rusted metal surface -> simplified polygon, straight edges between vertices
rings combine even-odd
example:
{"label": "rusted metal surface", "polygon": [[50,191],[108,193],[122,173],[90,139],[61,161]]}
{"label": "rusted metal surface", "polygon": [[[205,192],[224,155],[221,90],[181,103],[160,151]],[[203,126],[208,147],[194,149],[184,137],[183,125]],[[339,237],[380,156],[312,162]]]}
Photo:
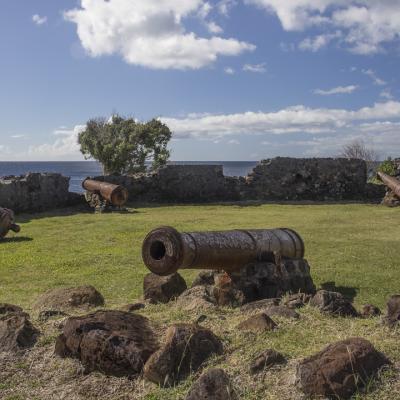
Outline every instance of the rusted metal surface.
{"label": "rusted metal surface", "polygon": [[396,196],[400,198],[400,180],[397,179],[391,176],[379,171],[378,176],[380,179],[388,188],[392,190],[392,191]]}
{"label": "rusted metal surface", "polygon": [[121,207],[127,202],[128,198],[128,193],[127,189],[120,185],[110,184],[112,183],[98,181],[88,178],[83,181],[82,186],[87,191],[101,195],[107,202],[114,206]]}
{"label": "rusted metal surface", "polygon": [[252,262],[261,261],[272,261],[279,257],[294,258],[304,258],[304,243],[300,236],[292,230],[287,228],[277,229],[237,230],[213,232],[202,232],[180,233],[172,227],[160,227],[150,232],[146,237],[142,246],[142,255],[145,265],[154,273],[160,275],[166,275],[174,273],[179,269],[220,269],[229,272],[233,272]]}
{"label": "rusted metal surface", "polygon": [[9,209],[4,208],[0,208],[0,238],[4,238],[10,230],[16,232],[17,234],[20,230],[20,226],[16,224],[15,225],[14,215],[13,211]]}

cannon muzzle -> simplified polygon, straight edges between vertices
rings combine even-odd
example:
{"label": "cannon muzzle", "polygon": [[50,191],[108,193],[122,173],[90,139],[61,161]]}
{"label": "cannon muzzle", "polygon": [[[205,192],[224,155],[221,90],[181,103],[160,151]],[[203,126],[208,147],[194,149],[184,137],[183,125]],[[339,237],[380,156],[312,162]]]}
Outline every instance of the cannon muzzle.
{"label": "cannon muzzle", "polygon": [[379,178],[388,188],[392,190],[392,191],[396,196],[400,198],[400,181],[394,177],[393,177],[382,172],[378,171],[378,173],[377,173]]}
{"label": "cannon muzzle", "polygon": [[153,273],[164,276],[171,274],[180,269],[207,269],[224,270],[228,272],[235,272],[250,263],[260,261],[269,261],[277,255],[287,258],[304,258],[304,243],[300,236],[294,231],[286,228],[278,229],[238,230],[225,231],[181,233],[171,227],[160,227],[153,230],[145,237],[142,247],[142,257],[145,264]]}
{"label": "cannon muzzle", "polygon": [[127,202],[128,198],[128,193],[127,189],[120,185],[117,185],[106,182],[98,181],[88,178],[83,181],[82,186],[84,189],[90,192],[99,194],[100,195],[113,206],[122,207]]}

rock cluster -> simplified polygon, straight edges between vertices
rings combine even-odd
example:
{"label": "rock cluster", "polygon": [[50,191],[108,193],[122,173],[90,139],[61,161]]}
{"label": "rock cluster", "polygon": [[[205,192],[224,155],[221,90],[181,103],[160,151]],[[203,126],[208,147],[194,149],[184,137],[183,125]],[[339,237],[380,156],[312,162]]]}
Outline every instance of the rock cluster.
{"label": "rock cluster", "polygon": [[315,295],[310,301],[311,305],[319,308],[322,312],[338,316],[350,316],[354,317],[358,316],[358,313],[353,306],[351,302],[344,297],[341,293],[324,290],[319,290]]}

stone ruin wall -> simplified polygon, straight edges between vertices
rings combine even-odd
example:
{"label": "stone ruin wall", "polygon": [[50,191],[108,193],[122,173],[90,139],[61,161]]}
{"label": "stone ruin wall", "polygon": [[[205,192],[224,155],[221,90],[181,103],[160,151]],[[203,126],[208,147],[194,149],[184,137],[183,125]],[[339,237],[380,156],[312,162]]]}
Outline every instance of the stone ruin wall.
{"label": "stone ruin wall", "polygon": [[132,176],[116,176],[96,177],[95,179],[123,185],[128,189],[130,202],[163,202],[172,203],[185,202],[242,201],[250,200],[273,201],[337,201],[348,200],[369,201],[380,200],[384,195],[385,191],[383,186],[367,184],[367,167],[364,161],[355,159],[311,158],[306,159],[277,157],[273,159],[261,161],[247,177],[224,177],[222,166],[214,165],[167,165],[156,172],[139,174]]}
{"label": "stone ruin wall", "polygon": [[44,174],[38,173],[30,173],[24,176],[9,176],[0,178],[0,206],[12,209],[16,212],[35,212],[67,206],[72,204],[75,196],[69,192],[69,178],[55,173],[48,173]]}

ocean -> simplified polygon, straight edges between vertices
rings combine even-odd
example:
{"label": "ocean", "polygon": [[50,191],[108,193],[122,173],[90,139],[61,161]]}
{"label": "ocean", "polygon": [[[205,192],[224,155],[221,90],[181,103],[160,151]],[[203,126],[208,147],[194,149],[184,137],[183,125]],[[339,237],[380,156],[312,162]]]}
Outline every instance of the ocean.
{"label": "ocean", "polygon": [[[48,172],[59,173],[70,178],[70,191],[80,193],[83,191],[81,185],[82,181],[87,177],[92,176],[97,176],[102,174],[102,170],[99,163],[91,161],[82,161],[80,162],[0,162],[0,177],[12,175],[22,175],[31,172]],[[202,165],[207,164],[218,165],[222,165],[225,176],[246,176],[255,166],[258,162],[250,161],[175,161],[169,163],[183,165],[187,164],[192,165]]]}

